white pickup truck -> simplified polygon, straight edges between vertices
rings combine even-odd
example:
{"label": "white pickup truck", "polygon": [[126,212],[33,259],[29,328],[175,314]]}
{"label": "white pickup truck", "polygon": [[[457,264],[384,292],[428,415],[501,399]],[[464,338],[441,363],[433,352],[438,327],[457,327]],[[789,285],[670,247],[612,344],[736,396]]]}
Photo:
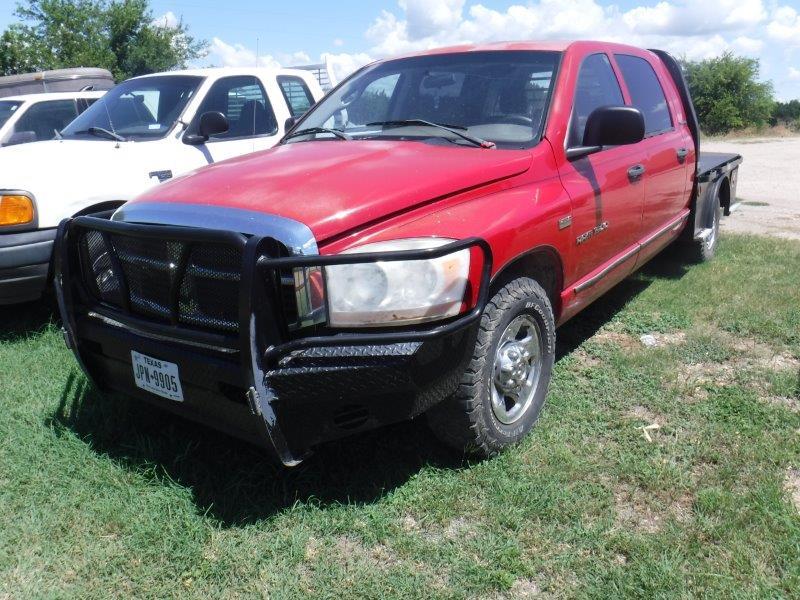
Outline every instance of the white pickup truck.
{"label": "white pickup truck", "polygon": [[36,300],[47,287],[56,227],[66,217],[114,209],[154,185],[214,162],[273,147],[291,124],[323,95],[318,72],[310,69],[216,68],[167,72],[133,78],[116,86],[63,129],[56,139],[0,148],[0,305]]}
{"label": "white pickup truck", "polygon": [[0,98],[0,146],[8,146],[51,139],[55,137],[55,132],[61,130],[105,93],[104,91],[80,91],[76,92],[37,93]]}

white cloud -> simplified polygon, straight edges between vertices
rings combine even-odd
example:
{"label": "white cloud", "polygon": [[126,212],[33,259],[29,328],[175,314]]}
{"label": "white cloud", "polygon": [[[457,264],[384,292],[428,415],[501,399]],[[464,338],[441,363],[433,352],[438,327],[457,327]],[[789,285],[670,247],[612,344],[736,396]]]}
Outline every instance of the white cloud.
{"label": "white cloud", "polygon": [[[800,44],[800,13],[784,0],[641,0],[639,5],[624,11],[612,0],[509,0],[505,7],[491,8],[477,0],[397,0],[396,9],[378,11],[365,34],[367,50],[356,53],[337,53],[329,55],[334,62],[336,75],[340,79],[360,66],[374,59],[450,45],[521,39],[596,39],[620,42],[647,48],[659,47],[689,59],[711,58],[727,51],[760,58],[764,76],[772,78],[782,87],[779,94],[800,95],[800,83],[787,79],[785,64],[794,60]],[[215,38],[211,54],[224,64],[252,64],[254,56],[251,50],[236,44],[232,46]],[[332,42],[333,47],[341,47],[346,40],[337,39]],[[358,47],[358,40],[347,40],[348,47]],[[285,55],[277,55],[280,62],[286,62]]]}
{"label": "white cloud", "polygon": [[152,20],[152,24],[157,27],[165,27],[170,29],[175,28],[180,24],[180,19],[171,11],[167,11],[166,13]]}
{"label": "white cloud", "polygon": [[312,61],[308,54],[302,51],[298,51],[288,54],[278,54],[276,58],[280,65],[285,66],[292,66],[310,64]]}
{"label": "white cloud", "polygon": [[217,66],[232,67],[254,67],[257,65],[260,67],[280,67],[280,63],[271,55],[263,55],[257,57],[255,52],[247,48],[241,44],[228,44],[219,38],[214,37],[211,42],[209,52],[209,59],[211,63]]}
{"label": "white cloud", "polygon": [[800,45],[800,14],[793,8],[789,6],[780,6],[773,11],[771,19],[767,27],[767,33],[772,39],[787,43],[790,45]]}
{"label": "white cloud", "polygon": [[788,72],[788,77],[790,80],[794,80],[796,81],[800,80],[800,69],[795,68],[793,67],[789,67]]}
{"label": "white cloud", "polygon": [[346,53],[338,54],[324,54],[321,58],[322,62],[327,62],[333,72],[333,78],[337,83],[362,66],[371,62],[374,60],[371,56],[365,53],[352,54]]}

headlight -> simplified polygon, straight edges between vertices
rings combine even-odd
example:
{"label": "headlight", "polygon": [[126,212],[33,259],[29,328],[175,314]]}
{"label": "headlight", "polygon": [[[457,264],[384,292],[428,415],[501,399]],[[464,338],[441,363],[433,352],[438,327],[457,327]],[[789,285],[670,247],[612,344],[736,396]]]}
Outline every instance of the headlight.
{"label": "headlight", "polygon": [[34,207],[32,199],[25,195],[15,194],[2,194],[0,197],[0,226],[6,226],[23,225],[33,222],[34,218]]}
{"label": "headlight", "polygon": [[[468,248],[438,258],[406,261],[389,261],[329,266],[325,267],[330,325],[351,327],[404,325],[435,320],[457,315],[461,310],[469,274],[470,252]],[[357,253],[422,249],[436,247],[455,241],[442,238],[410,238],[369,244],[348,250],[344,253]]]}

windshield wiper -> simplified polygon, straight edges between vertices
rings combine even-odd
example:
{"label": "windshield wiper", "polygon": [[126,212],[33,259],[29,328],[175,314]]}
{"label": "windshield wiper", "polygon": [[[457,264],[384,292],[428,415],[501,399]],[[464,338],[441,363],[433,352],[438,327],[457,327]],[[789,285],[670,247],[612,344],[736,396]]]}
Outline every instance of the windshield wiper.
{"label": "windshield wiper", "polygon": [[298,130],[290,133],[284,136],[284,140],[303,135],[319,133],[329,133],[340,139],[351,141],[352,137],[339,130],[322,127],[311,127]]}
{"label": "windshield wiper", "polygon": [[420,119],[407,119],[405,120],[395,120],[371,122],[366,124],[366,126],[381,126],[385,128],[389,128],[418,125],[431,127],[443,130],[453,134],[479,147],[489,149],[496,147],[494,142],[488,141],[465,133],[458,129],[466,130],[466,127],[443,124]]}
{"label": "windshield wiper", "polygon": [[117,141],[123,142],[128,140],[122,136],[116,133],[101,127],[97,127],[93,126],[81,131],[75,132],[75,134],[86,134],[93,135],[97,137],[103,137]]}

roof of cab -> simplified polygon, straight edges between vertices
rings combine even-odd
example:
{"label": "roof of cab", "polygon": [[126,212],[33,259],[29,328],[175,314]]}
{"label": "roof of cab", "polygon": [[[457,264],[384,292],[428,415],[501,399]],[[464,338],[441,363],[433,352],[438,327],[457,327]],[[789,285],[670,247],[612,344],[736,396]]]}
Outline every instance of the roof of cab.
{"label": "roof of cab", "polygon": [[107,92],[104,90],[102,91],[87,91],[36,93],[8,96],[0,98],[1,101],[27,101],[34,102],[65,99],[87,98],[100,98]]}
{"label": "roof of cab", "polygon": [[261,67],[206,67],[201,68],[167,71],[138,76],[131,79],[137,79],[147,77],[156,77],[178,75],[182,75],[208,77],[214,77],[236,75],[249,75],[258,74],[264,76],[272,76],[284,74],[299,75],[306,74],[309,72],[301,69],[283,68]]}
{"label": "roof of cab", "polygon": [[476,44],[466,44],[432,49],[403,55],[402,58],[417,56],[471,52],[492,51],[540,51],[563,52],[572,47],[584,46],[589,47],[603,47],[612,50],[626,49],[641,52],[642,48],[611,42],[607,42],[596,40],[548,40],[546,41],[506,41]]}

